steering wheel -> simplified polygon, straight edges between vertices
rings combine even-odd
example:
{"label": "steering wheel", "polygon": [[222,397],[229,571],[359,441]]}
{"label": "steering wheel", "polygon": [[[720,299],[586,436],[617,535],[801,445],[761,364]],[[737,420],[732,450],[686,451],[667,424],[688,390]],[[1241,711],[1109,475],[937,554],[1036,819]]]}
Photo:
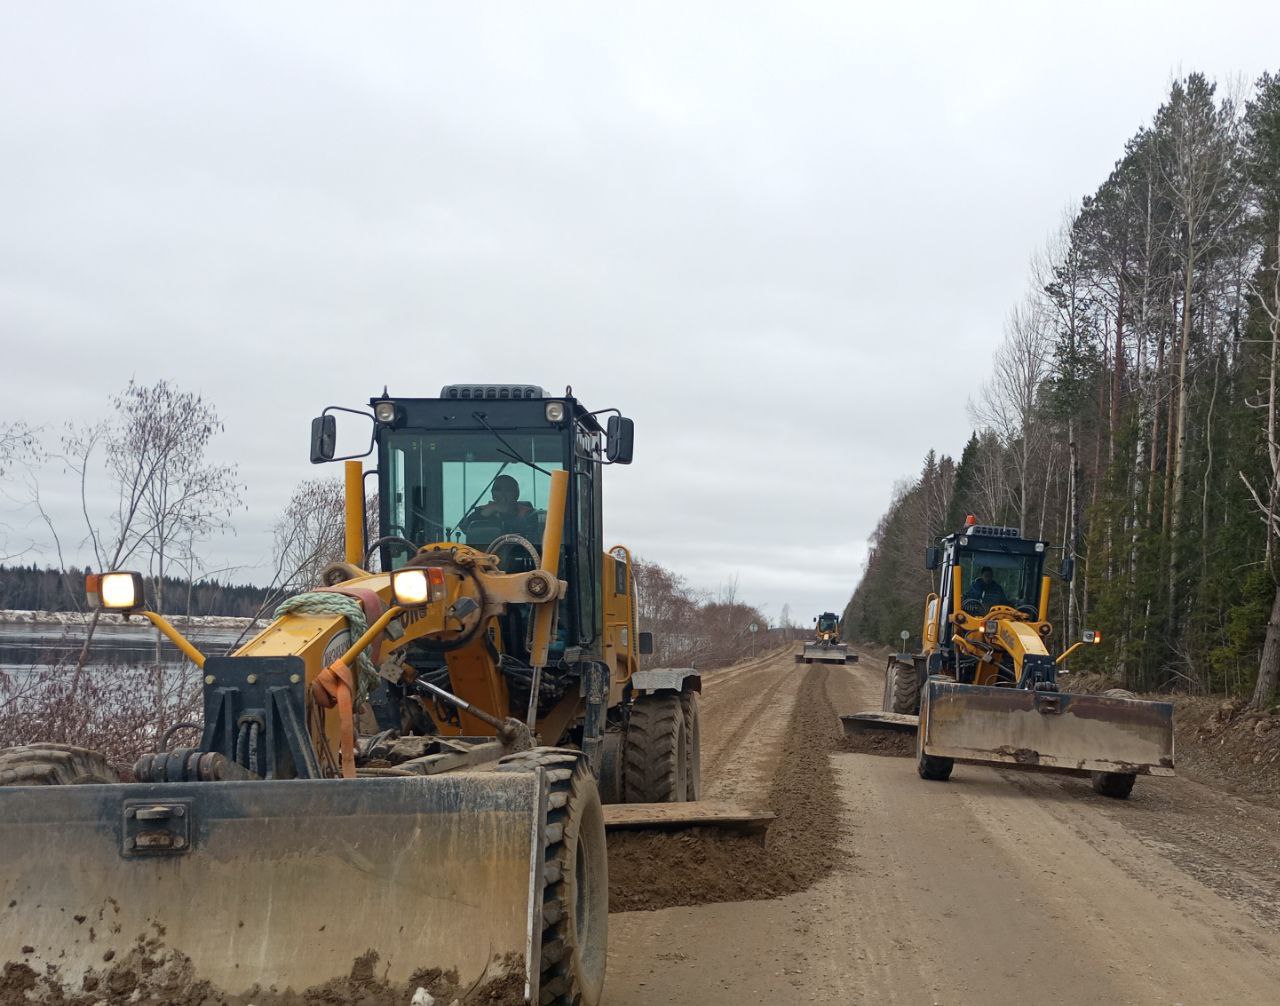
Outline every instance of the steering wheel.
{"label": "steering wheel", "polygon": [[1037,607],[1029,603],[1027,604],[1016,605],[1016,609],[1019,613],[1024,614],[1033,619],[1038,617],[1039,611]]}
{"label": "steering wheel", "polygon": [[979,600],[972,598],[962,600],[962,610],[968,614],[978,616],[984,614],[982,604]]}
{"label": "steering wheel", "polygon": [[400,535],[388,535],[376,539],[370,544],[366,550],[364,560],[364,564],[367,569],[369,560],[375,549],[387,544],[399,543],[405,545],[412,554],[418,551],[419,546],[408,539]]}
{"label": "steering wheel", "polygon": [[[529,540],[520,534],[508,533],[500,536],[489,543],[488,548],[489,553],[499,556],[499,568],[503,568],[509,556],[513,554],[516,549],[522,549],[527,555],[531,562],[531,569],[537,569],[540,564],[540,558],[537,550]],[[505,551],[507,555],[500,554]]]}

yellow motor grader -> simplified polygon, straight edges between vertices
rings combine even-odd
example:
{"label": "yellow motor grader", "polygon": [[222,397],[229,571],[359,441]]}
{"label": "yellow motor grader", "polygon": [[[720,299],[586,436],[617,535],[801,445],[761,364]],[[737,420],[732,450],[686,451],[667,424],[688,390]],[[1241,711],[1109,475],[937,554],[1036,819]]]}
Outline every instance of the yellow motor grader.
{"label": "yellow motor grader", "polygon": [[847,645],[842,641],[842,627],[839,617],[833,612],[827,611],[814,618],[814,637],[812,641],[806,641],[802,651],[794,656],[797,663],[812,664],[815,660],[821,663],[857,663],[858,655],[849,653]]}
{"label": "yellow motor grader", "polygon": [[[1015,528],[979,525],[971,515],[963,528],[927,550],[926,566],[940,572],[938,590],[929,594],[925,602],[921,652],[892,654],[887,661],[881,710],[841,716],[846,735],[876,728],[916,733],[918,774],[926,780],[947,781],[956,762],[1088,775],[1096,792],[1113,798],[1128,798],[1138,775],[1168,776],[1174,773],[1174,739],[1171,703],[1139,700],[1119,688],[1099,694],[1073,694],[1060,688],[1059,666],[1080,646],[1101,643],[1101,633],[1090,631],[1055,659],[1048,652],[1050,577],[1043,574],[1047,542],[1022,538]],[[1058,575],[1069,582],[1074,565],[1068,557]]]}
{"label": "yellow motor grader", "polygon": [[[0,925],[0,961],[30,976],[23,1001],[61,1002],[114,983],[113,963],[142,948],[152,965],[162,955],[215,1001],[301,1002],[312,989],[362,970],[397,988],[424,974],[447,974],[463,989],[517,980],[532,1004],[599,1004],[604,983],[607,912],[606,802],[632,804],[629,824],[721,823],[671,811],[699,797],[699,676],[690,669],[641,669],[652,641],[638,630],[631,560],[625,547],[603,548],[601,479],[605,467],[632,461],[633,425],[614,410],[591,413],[569,392],[556,397],[530,385],[452,385],[435,398],[374,398],[366,411],[330,407],[312,422],[311,461],[346,461],[345,558],[329,564],[315,588],[285,601],[269,625],[229,657],[206,656],[145,605],[141,575],[111,570],[88,577],[89,598],[101,609],[148,619],[201,668],[204,719],[197,745],[145,755],[124,783],[100,755],[67,745],[35,745],[0,752],[0,891],[8,908]],[[369,427],[368,450],[337,458],[337,415],[355,411]],[[377,479],[378,535],[370,541],[365,524],[365,477]]]}

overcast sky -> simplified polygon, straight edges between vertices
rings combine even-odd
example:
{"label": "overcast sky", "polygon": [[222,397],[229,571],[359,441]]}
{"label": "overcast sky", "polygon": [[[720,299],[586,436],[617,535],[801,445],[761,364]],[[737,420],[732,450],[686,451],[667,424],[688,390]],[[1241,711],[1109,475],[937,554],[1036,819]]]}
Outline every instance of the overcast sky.
{"label": "overcast sky", "polygon": [[[637,421],[635,465],[607,470],[606,534],[710,589],[738,577],[739,593],[775,619],[788,601],[798,619],[844,606],[894,482],[915,472],[929,447],[957,454],[969,434],[965,403],[1026,280],[1026,261],[1073,203],[1104,179],[1127,138],[1152,115],[1178,70],[1200,69],[1218,78],[1280,69],[1278,3],[771,4],[581,4],[75,3],[2,1],[0,17],[0,420],[23,418],[55,432],[62,420],[96,418],[126,381],[169,379],[214,401],[227,422],[214,456],[238,462],[247,487],[235,537],[210,544],[210,567],[238,562],[243,580],[262,576],[273,523],[297,481],[318,474],[307,462],[308,420],[326,403],[361,404],[386,384],[398,396],[433,395],[447,382],[508,381],[572,387],[590,408],[618,407]],[[77,508],[52,470],[42,484],[71,541]],[[9,509],[9,542],[40,531]]]}

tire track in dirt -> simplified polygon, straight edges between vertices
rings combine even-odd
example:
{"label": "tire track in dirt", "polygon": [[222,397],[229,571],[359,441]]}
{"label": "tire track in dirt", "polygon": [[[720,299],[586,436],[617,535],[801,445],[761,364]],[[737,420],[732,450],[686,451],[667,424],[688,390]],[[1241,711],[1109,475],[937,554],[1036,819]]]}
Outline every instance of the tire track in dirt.
{"label": "tire track in dirt", "polygon": [[[844,857],[839,851],[840,809],[829,757],[838,741],[837,721],[826,687],[832,669],[813,666],[803,672],[787,727],[781,758],[769,789],[766,804],[777,816],[764,840],[714,829],[693,829],[681,833],[631,832],[609,838],[610,912],[653,909],[727,901],[770,899],[803,890],[831,871]],[[749,726],[767,712],[768,696],[763,696],[730,735],[749,736]],[[791,671],[771,686],[772,690],[796,679]]]}
{"label": "tire track in dirt", "polygon": [[[768,715],[768,708],[776,703],[778,693],[790,682],[794,672],[788,668],[781,673],[776,681],[767,686],[752,705],[743,711],[738,723],[715,746],[709,756],[704,751],[703,760],[704,770],[710,778],[718,777],[727,757],[737,752],[748,738],[760,717]],[[718,716],[725,702],[707,703]],[[717,694],[716,699],[722,698]]]}
{"label": "tire track in dirt", "polygon": [[704,691],[713,688],[717,690],[721,686],[732,682],[749,673],[766,667],[775,661],[784,653],[790,653],[786,650],[776,650],[756,658],[752,658],[723,670],[709,673],[704,677],[702,686]]}

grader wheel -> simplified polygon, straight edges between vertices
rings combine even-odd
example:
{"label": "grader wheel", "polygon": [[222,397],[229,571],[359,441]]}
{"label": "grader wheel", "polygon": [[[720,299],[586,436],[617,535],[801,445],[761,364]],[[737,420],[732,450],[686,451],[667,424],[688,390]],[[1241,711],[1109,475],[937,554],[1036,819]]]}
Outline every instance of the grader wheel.
{"label": "grader wheel", "polygon": [[686,740],[686,754],[687,776],[686,799],[690,801],[700,801],[702,791],[700,771],[700,726],[699,697],[696,692],[681,693],[681,702],[684,714],[684,725]]}
{"label": "grader wheel", "polygon": [[[1128,799],[1136,782],[1136,775],[1131,773],[1092,772],[1091,777],[1092,787],[1097,794],[1116,799]],[[1106,689],[1102,694],[1106,697],[1124,699],[1137,699],[1129,689]]]}
{"label": "grader wheel", "polygon": [[681,695],[675,691],[639,696],[632,704],[624,751],[623,787],[626,803],[660,803],[683,802],[688,799],[689,768],[685,711]]}
{"label": "grader wheel", "polygon": [[603,811],[597,788],[584,755],[577,751],[552,748],[537,748],[501,759],[499,772],[528,772],[542,767],[550,782],[544,852],[540,919],[542,923],[540,990],[541,1006],[598,1006],[602,998],[606,963],[608,898],[608,870]]}
{"label": "grader wheel", "polygon": [[64,785],[116,783],[120,781],[119,775],[100,753],[70,745],[47,743],[39,743],[0,750],[0,786]]}
{"label": "grader wheel", "polygon": [[890,657],[887,663],[885,685],[882,707],[884,712],[909,715],[918,714],[920,690],[918,677],[914,665],[899,660],[895,657]]}

